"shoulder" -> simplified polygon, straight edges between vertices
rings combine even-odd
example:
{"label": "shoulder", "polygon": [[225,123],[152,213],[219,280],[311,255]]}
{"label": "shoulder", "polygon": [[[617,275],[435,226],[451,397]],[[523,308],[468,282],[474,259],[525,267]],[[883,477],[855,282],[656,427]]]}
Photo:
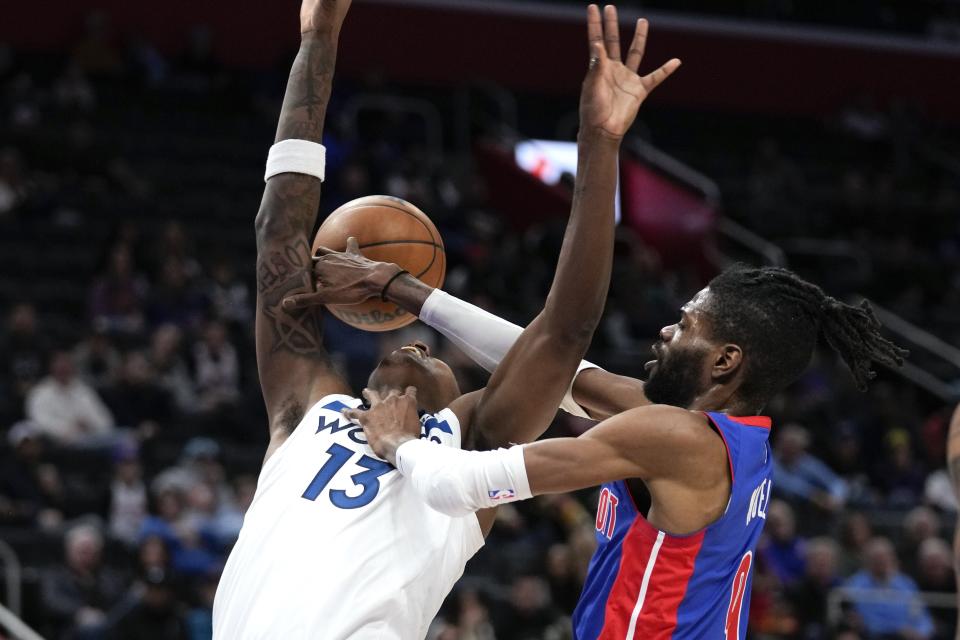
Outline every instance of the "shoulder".
{"label": "shoulder", "polygon": [[615,416],[607,422],[615,426],[619,435],[639,444],[648,445],[652,442],[674,444],[678,446],[697,448],[720,440],[706,415],[701,412],[689,410],[668,405],[659,405],[655,404],[631,409]]}
{"label": "shoulder", "polygon": [[[621,452],[624,457],[640,462],[647,471],[649,478],[660,477],[687,478],[692,475],[703,479],[705,470],[716,469],[717,474],[726,473],[726,450],[723,440],[712,427],[707,417],[703,413],[666,405],[648,405],[623,412],[599,424],[581,437],[602,440],[613,449]],[[711,479],[715,474],[707,474]]]}

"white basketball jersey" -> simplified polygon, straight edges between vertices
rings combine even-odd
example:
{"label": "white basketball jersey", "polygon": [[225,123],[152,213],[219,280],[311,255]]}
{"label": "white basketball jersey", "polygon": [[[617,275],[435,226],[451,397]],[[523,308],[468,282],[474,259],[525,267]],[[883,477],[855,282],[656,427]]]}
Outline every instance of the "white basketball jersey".
{"label": "white basketball jersey", "polygon": [[[475,515],[454,519],[431,509],[415,493],[407,479],[372,452],[359,425],[340,415],[341,408],[360,406],[361,400],[346,395],[330,395],[320,400],[263,466],[254,498],[220,580],[213,608],[214,639],[223,640],[256,639],[423,639],[429,625],[469,559],[485,542]],[[448,409],[421,417],[421,437],[448,446],[461,447],[460,425],[454,413]]]}

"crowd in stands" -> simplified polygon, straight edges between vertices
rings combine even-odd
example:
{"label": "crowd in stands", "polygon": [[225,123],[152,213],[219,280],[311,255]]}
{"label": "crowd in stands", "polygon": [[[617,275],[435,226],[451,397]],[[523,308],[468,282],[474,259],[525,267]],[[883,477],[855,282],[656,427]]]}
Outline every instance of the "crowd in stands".
{"label": "crowd in stands", "polygon": [[[251,77],[219,68],[200,29],[183,57],[168,60],[143,41],[122,49],[109,45],[100,16],[66,59],[0,50],[0,304],[0,535],[25,561],[23,617],[48,638],[210,638],[212,601],[220,571],[254,494],[267,437],[253,354],[253,220],[262,186],[262,159],[275,123],[282,73]],[[956,592],[949,541],[958,508],[943,468],[946,427],[952,406],[885,371],[867,394],[859,394],[829,350],[822,352],[801,379],[771,405],[776,473],[753,581],[749,634],[756,638],[953,638],[956,610],[922,604],[918,592]],[[716,169],[731,214],[761,234],[786,242],[797,230],[862,247],[867,270],[860,274],[806,266],[833,293],[860,290],[960,347],[960,232],[957,176],[928,179],[901,156],[917,153],[899,142],[896,116],[857,106],[830,123],[808,123],[801,146],[785,127],[764,127],[764,141],[727,145],[701,134],[717,124],[750,141],[759,139],[746,124],[692,114],[661,114],[654,105],[645,117],[651,130],[675,131],[679,156],[709,172],[722,161],[739,171]],[[488,204],[482,183],[463,154],[432,158],[409,128],[385,116],[356,135],[339,123],[336,102],[328,113],[328,171],[323,212],[362,194],[387,193],[408,199],[429,213],[441,229],[448,253],[447,290],[521,324],[535,316],[552,275],[564,220],[516,234]],[[565,638],[594,543],[596,493],[585,491],[501,507],[496,527],[439,614],[429,637],[447,640],[521,640]],[[621,373],[639,374],[638,357],[702,282],[682,270],[664,269],[656,252],[624,226],[618,239],[609,305],[590,358]],[[325,317],[325,345],[356,390],[383,353],[416,336],[453,365],[464,390],[482,386],[485,376],[459,353],[419,325],[386,336],[360,332]],[[840,139],[850,153],[834,162],[829,180],[804,163]],[[561,415],[549,435],[579,434],[589,425]],[[934,230],[898,214],[921,211]],[[365,90],[344,82],[343,93]]]}

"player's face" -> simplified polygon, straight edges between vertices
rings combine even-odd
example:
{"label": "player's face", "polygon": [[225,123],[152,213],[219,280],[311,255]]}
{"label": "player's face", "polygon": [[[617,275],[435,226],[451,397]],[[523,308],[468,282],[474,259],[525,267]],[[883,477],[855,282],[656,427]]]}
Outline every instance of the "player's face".
{"label": "player's face", "polygon": [[646,362],[645,369],[649,374],[644,388],[647,396],[652,402],[687,408],[709,387],[711,357],[714,347],[709,339],[708,320],[703,311],[710,294],[708,289],[704,289],[681,309],[681,317],[677,323],[663,328],[660,333],[660,341],[651,347],[656,359]]}
{"label": "player's face", "polygon": [[418,403],[423,409],[433,412],[444,408],[461,395],[455,376],[449,366],[441,360],[431,357],[429,347],[421,342],[415,342],[397,349],[384,358],[370,376],[368,383],[369,388],[378,390],[393,389],[402,391],[408,386],[416,386]]}

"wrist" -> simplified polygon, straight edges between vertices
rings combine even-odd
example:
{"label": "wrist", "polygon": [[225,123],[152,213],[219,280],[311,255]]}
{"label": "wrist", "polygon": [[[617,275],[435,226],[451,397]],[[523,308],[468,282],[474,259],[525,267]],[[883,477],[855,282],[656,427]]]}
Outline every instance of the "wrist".
{"label": "wrist", "polygon": [[419,438],[406,434],[397,434],[387,437],[384,441],[384,453],[383,457],[397,468],[397,451],[405,443],[419,440]]}
{"label": "wrist", "polygon": [[577,139],[578,147],[582,149],[592,147],[615,149],[619,149],[624,136],[619,136],[612,134],[601,128],[595,127],[581,127],[578,133]]}
{"label": "wrist", "polygon": [[303,25],[301,28],[301,46],[308,44],[323,46],[329,46],[335,51],[338,45],[339,31],[328,25],[324,25],[319,27],[313,27],[309,25]]}
{"label": "wrist", "polygon": [[370,294],[379,296],[395,276],[403,270],[400,266],[394,263],[378,263],[373,266],[369,275],[365,280],[365,284]]}

